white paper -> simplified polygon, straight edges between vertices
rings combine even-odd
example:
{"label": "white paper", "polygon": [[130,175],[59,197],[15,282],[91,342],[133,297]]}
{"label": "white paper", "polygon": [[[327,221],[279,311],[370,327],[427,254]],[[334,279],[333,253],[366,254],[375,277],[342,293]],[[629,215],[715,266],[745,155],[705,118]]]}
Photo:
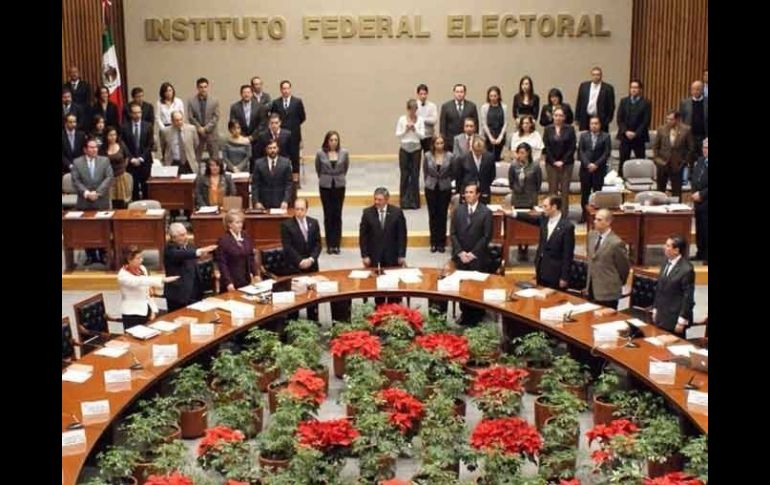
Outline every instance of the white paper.
{"label": "white paper", "polygon": [[231,313],[231,318],[250,318],[254,317],[255,311],[255,306],[251,304],[234,300],[230,300],[226,302],[225,301],[225,305],[218,305],[218,308],[220,308]]}
{"label": "white paper", "polygon": [[105,343],[105,347],[114,348],[127,349],[130,347],[130,343],[128,342],[117,340],[111,340]]}
{"label": "white paper", "polygon": [[132,327],[125,330],[129,334],[136,338],[144,340],[154,337],[160,334],[157,330],[148,327],[143,325],[136,325]]}
{"label": "white paper", "polygon": [[219,211],[219,207],[217,206],[201,206],[197,211],[197,213],[202,214],[215,214]]}
{"label": "white paper", "polygon": [[542,290],[535,288],[526,288],[528,289],[523,289],[516,292],[515,291],[515,295],[525,298],[530,298],[534,297],[539,298],[545,298],[546,294]]}
{"label": "white paper", "polygon": [[614,344],[617,342],[618,336],[617,332],[613,331],[599,330],[595,330],[593,333],[593,339],[595,344],[604,344],[609,343]]}
{"label": "white paper", "polygon": [[488,204],[487,207],[490,211],[494,212],[498,211],[502,211],[502,205],[496,204]]}
{"label": "white paper", "polygon": [[418,268],[396,268],[394,269],[386,269],[383,271],[385,275],[395,276],[410,275],[422,276],[422,271]]}
{"label": "white paper", "polygon": [[647,326],[648,324],[637,318],[627,319],[626,321],[631,324],[637,327],[638,328]]}
{"label": "white paper", "polygon": [[662,362],[650,361],[649,366],[649,375],[659,375],[664,376],[675,375],[677,363],[673,362]]}
{"label": "white paper", "polygon": [[378,290],[385,289],[399,289],[399,278],[394,276],[386,275],[382,275],[377,277],[376,283],[376,287]]}
{"label": "white paper", "polygon": [[74,430],[66,431],[62,432],[62,447],[82,445],[86,443],[86,436],[85,429]]}
{"label": "white paper", "polygon": [[269,209],[269,214],[274,215],[282,215],[287,214],[287,209],[277,208],[273,208]]}
{"label": "white paper", "polygon": [[437,291],[442,292],[460,292],[460,280],[455,278],[446,277],[442,279],[437,280]]}
{"label": "white paper", "polygon": [[316,284],[316,291],[318,294],[322,294],[339,293],[339,285],[338,281],[317,281]]}
{"label": "white paper", "polygon": [[371,274],[372,273],[368,270],[352,270],[350,274],[349,273],[349,278],[354,279],[368,279]]}
{"label": "white paper", "polygon": [[96,355],[104,356],[106,357],[115,358],[119,357],[123,355],[127,352],[127,348],[106,347],[98,349],[93,353]]}
{"label": "white paper", "polygon": [[271,279],[266,280],[262,281],[252,284],[237,289],[249,295],[255,295],[267,292],[272,290],[275,280]]}
{"label": "white paper", "polygon": [[706,330],[706,325],[697,325],[686,328],[685,333],[686,339],[689,340],[697,339],[701,338],[705,338]]}
{"label": "white paper", "polygon": [[181,324],[177,323],[170,322],[162,320],[159,320],[149,325],[149,327],[153,328],[160,331],[167,332],[172,332],[180,328]]}
{"label": "white paper", "polygon": [[489,301],[498,302],[505,301],[507,297],[505,289],[483,289],[483,301]]}
{"label": "white paper", "polygon": [[566,314],[573,310],[573,305],[568,302],[564,304],[546,308],[541,308],[540,313],[540,320],[553,321],[563,321]]}
{"label": "white paper", "polygon": [[658,337],[648,337],[644,339],[644,340],[653,345],[661,347],[665,345]]}
{"label": "white paper", "polygon": [[687,404],[697,406],[704,407],[708,408],[708,393],[695,390],[689,390],[687,398]]}
{"label": "white paper", "polygon": [[81,412],[84,419],[89,416],[98,416],[109,415],[110,411],[110,406],[108,400],[100,400],[98,401],[85,401],[81,403]]}
{"label": "white paper", "polygon": [[489,273],[484,273],[477,271],[457,270],[449,276],[451,277],[458,278],[460,281],[465,280],[485,282],[489,277]]}
{"label": "white paper", "polygon": [[85,213],[82,211],[70,211],[65,214],[65,219],[73,219],[82,217]]}
{"label": "white paper", "polygon": [[110,218],[114,215],[114,211],[100,211],[96,213],[94,217],[97,218],[101,219],[106,218]]}
{"label": "white paper", "polygon": [[279,292],[272,292],[272,304],[289,304],[294,303],[295,299],[295,293],[292,291],[283,291]]}
{"label": "white paper", "polygon": [[232,179],[234,180],[249,179],[251,174],[249,172],[243,171],[241,172],[235,172],[230,174]]}
{"label": "white paper", "polygon": [[195,323],[196,324],[190,324],[190,336],[210,336],[214,334],[214,324],[208,323],[199,324]]}
{"label": "white paper", "polygon": [[692,353],[702,355],[708,357],[708,350],[706,349],[697,349],[691,352]]}
{"label": "white paper", "polygon": [[642,205],[644,206],[640,206],[640,208],[641,212],[646,213],[666,213],[667,211],[666,207],[662,205],[658,206],[652,206]]}
{"label": "white paper", "polygon": [[575,315],[596,310],[602,308],[601,306],[593,303],[585,302],[577,305],[573,305],[572,310],[572,314]]}
{"label": "white paper", "polygon": [[92,372],[85,372],[76,370],[72,370],[68,368],[62,375],[62,381],[68,382],[81,383],[85,382],[92,376]]}
{"label": "white paper", "polygon": [[110,384],[127,382],[131,382],[131,373],[130,369],[118,369],[114,370],[110,370],[104,371],[104,378],[105,384]]}
{"label": "white paper", "polygon": [[420,276],[412,274],[404,274],[399,276],[399,278],[403,283],[408,284],[418,284],[422,282],[422,280]]}
{"label": "white paper", "polygon": [[179,177],[180,180],[194,180],[197,178],[197,174],[193,173],[189,173],[191,174],[181,174]]}
{"label": "white paper", "polygon": [[175,324],[183,325],[188,325],[198,323],[198,318],[186,316],[179,316],[181,317],[177,317],[173,320]]}
{"label": "white paper", "polygon": [[217,308],[216,304],[207,300],[203,300],[190,305],[186,308],[202,312],[207,312]]}
{"label": "white paper", "polygon": [[673,345],[666,347],[668,351],[677,356],[685,357],[689,357],[690,352],[697,350],[696,346],[690,345]]}
{"label": "white paper", "polygon": [[687,211],[692,210],[692,207],[688,206],[688,205],[680,203],[679,203],[668,204],[667,209],[670,211]]}
{"label": "white paper", "polygon": [[163,216],[165,213],[165,209],[160,208],[158,209],[147,209],[146,211],[146,215],[149,216]]}
{"label": "white paper", "polygon": [[152,345],[152,351],[153,365],[156,366],[169,364],[175,361],[178,356],[178,344],[172,344],[170,345]]}
{"label": "white paper", "polygon": [[296,284],[307,286],[312,285],[316,283],[316,281],[313,277],[305,276],[301,276],[297,277],[293,277],[292,279],[292,283],[298,283]]}
{"label": "white paper", "polygon": [[597,331],[615,332],[616,333],[626,330],[629,328],[628,324],[624,321],[614,321],[605,323],[597,324],[593,324],[592,327]]}

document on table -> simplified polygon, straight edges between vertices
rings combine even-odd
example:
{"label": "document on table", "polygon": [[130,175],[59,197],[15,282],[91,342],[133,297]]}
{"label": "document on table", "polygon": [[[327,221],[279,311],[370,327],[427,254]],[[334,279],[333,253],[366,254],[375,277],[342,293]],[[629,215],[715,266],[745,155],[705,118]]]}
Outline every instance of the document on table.
{"label": "document on table", "polygon": [[370,277],[371,273],[369,270],[352,270],[350,274],[349,273],[349,278],[354,279],[366,279]]}
{"label": "document on table", "polygon": [[132,327],[127,329],[125,332],[138,339],[144,340],[149,339],[156,336],[160,334],[160,331],[148,327],[144,325],[136,325]]}
{"label": "document on table", "polygon": [[148,326],[159,331],[168,332],[172,332],[180,328],[181,324],[161,320],[153,323]]}
{"label": "document on table", "polygon": [[119,357],[123,355],[127,352],[127,348],[106,347],[98,349],[93,353],[96,355],[104,356],[106,357],[115,358]]}
{"label": "document on table", "polygon": [[190,174],[182,174],[179,176],[180,180],[194,180],[197,178],[197,174],[192,173]]}
{"label": "document on table", "polygon": [[219,212],[219,207],[217,206],[201,206],[197,211],[198,214],[215,214]]}
{"label": "document on table", "polygon": [[165,213],[165,209],[160,208],[158,209],[147,209],[146,214],[148,216],[163,216]]}
{"label": "document on table", "polygon": [[532,297],[541,298],[546,298],[547,294],[543,290],[535,288],[528,288],[515,292],[515,295],[525,298],[534,298]]}
{"label": "document on table", "polygon": [[68,219],[73,219],[82,217],[85,213],[82,211],[70,211],[65,214],[65,218]]}
{"label": "document on table", "polygon": [[540,319],[548,321],[563,321],[566,314],[572,311],[574,306],[568,302],[561,305],[553,306],[555,307],[542,308],[540,311]]}
{"label": "document on table", "polygon": [[114,211],[100,211],[96,213],[94,217],[102,219],[103,218],[110,218],[114,215]]}
{"label": "document on table", "polygon": [[207,300],[203,300],[190,305],[189,304],[187,308],[198,311],[203,312],[207,312],[216,309],[217,307],[216,303],[211,302]]}

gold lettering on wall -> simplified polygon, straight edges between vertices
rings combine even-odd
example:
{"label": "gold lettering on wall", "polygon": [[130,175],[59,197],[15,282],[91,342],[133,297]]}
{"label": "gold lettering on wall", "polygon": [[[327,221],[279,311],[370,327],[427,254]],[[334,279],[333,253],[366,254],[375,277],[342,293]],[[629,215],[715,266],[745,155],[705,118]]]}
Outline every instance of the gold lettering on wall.
{"label": "gold lettering on wall", "polygon": [[549,15],[544,15],[539,18],[537,22],[537,26],[539,34],[544,37],[549,37],[553,35],[555,31],[555,21],[553,17]]}
{"label": "gold lettering on wall", "polygon": [[602,30],[603,24],[603,15],[598,14],[594,16],[595,18],[595,25],[594,36],[599,37],[608,37],[612,34],[607,30]]}
{"label": "gold lettering on wall", "polygon": [[562,37],[566,34],[567,36],[572,37],[574,36],[574,16],[567,14],[559,14],[557,17],[557,36]]}
{"label": "gold lettering on wall", "polygon": [[447,37],[452,38],[459,38],[463,37],[464,16],[451,15],[447,17]]}
{"label": "gold lettering on wall", "polygon": [[359,36],[362,38],[374,38],[376,34],[376,16],[359,16],[359,24],[360,32]]}
{"label": "gold lettering on wall", "polygon": [[353,17],[349,16],[341,16],[340,19],[340,33],[342,38],[351,38],[355,36],[357,32],[356,25]]}
{"label": "gold lettering on wall", "polygon": [[404,36],[411,38],[413,37],[412,27],[411,26],[410,20],[408,16],[402,16],[399,21],[396,38],[400,38]]}
{"label": "gold lettering on wall", "polygon": [[518,29],[517,24],[518,20],[512,15],[507,15],[502,18],[500,23],[501,29],[502,34],[506,37],[513,37],[518,34]]}
{"label": "gold lettering on wall", "polygon": [[591,20],[588,15],[581,15],[578,24],[576,34],[577,38],[583,35],[593,36],[593,32]]}
{"label": "gold lettering on wall", "polygon": [[498,37],[500,33],[498,26],[499,15],[482,15],[482,37]]}

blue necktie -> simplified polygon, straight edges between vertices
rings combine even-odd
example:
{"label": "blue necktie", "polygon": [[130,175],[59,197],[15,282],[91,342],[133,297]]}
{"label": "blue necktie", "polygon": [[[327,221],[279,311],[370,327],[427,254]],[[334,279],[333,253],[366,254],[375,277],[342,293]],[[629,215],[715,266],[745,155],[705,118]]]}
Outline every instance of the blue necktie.
{"label": "blue necktie", "polygon": [[91,158],[88,163],[90,176],[93,180],[94,179],[95,165],[95,163]]}

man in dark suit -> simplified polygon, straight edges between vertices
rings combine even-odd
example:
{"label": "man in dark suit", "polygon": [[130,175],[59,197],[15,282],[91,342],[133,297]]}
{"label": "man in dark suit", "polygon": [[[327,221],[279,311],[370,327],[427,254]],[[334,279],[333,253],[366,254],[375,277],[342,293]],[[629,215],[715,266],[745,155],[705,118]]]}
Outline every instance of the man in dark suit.
{"label": "man in dark suit", "polygon": [[598,67],[594,67],[591,71],[592,80],[581,83],[578,90],[578,95],[576,105],[575,118],[579,125],[580,131],[585,131],[589,129],[590,116],[599,116],[601,123],[601,130],[607,133],[615,111],[615,95],[613,86],[608,83],[602,81],[602,70]]}
{"label": "man in dark suit", "polygon": [[459,191],[464,194],[464,188],[468,183],[479,182],[480,200],[485,204],[489,204],[491,196],[491,184],[494,180],[495,176],[495,162],[492,154],[486,151],[486,144],[482,137],[478,135],[474,135],[471,147],[471,151],[460,158],[460,165],[462,172],[462,176],[457,178],[461,180]]}
{"label": "man in dark suit", "polygon": [[[404,266],[407,244],[407,231],[406,220],[402,210],[398,207],[389,204],[389,191],[383,187],[379,187],[374,192],[374,205],[366,208],[363,211],[359,228],[359,246],[363,266],[370,268]],[[375,298],[376,305],[384,302],[385,298]],[[401,298],[388,298],[389,302],[400,302]]]}
{"label": "man in dark suit", "polygon": [[[320,228],[318,220],[307,216],[308,201],[303,198],[297,198],[294,203],[294,217],[282,222],[280,230],[285,262],[290,269],[292,273],[313,273],[319,271],[318,258],[321,252],[321,243]],[[307,309],[308,319],[318,321],[318,305],[309,305]],[[295,319],[298,314],[290,315],[289,319]]]}
{"label": "man in dark suit", "polygon": [[562,213],[562,201],[560,197],[550,195],[543,200],[544,215],[532,216],[526,213],[517,213],[514,207],[512,216],[526,223],[539,226],[540,230],[539,240],[535,262],[537,284],[551,288],[565,290],[568,285],[569,269],[574,258],[575,238],[575,227]]}
{"label": "man in dark suit", "polygon": [[623,177],[623,163],[629,159],[632,150],[636,159],[645,159],[645,145],[649,140],[649,129],[651,117],[651,104],[645,97],[641,96],[642,84],[640,80],[635,79],[630,82],[629,96],[621,99],[617,114],[617,120],[618,130],[617,137],[620,142],[619,149],[619,175]]}
{"label": "man in dark suit", "polygon": [[198,258],[211,253],[218,248],[215,244],[201,248],[197,248],[188,241],[187,230],[183,224],[174,222],[169,227],[170,242],[166,246],[164,253],[164,268],[167,276],[180,276],[178,280],[165,285],[164,292],[167,302],[168,311],[171,312],[200,300],[202,297],[203,291],[198,270]]}
{"label": "man in dark suit", "polygon": [[72,94],[73,101],[77,104],[85,111],[87,110],[93,98],[93,97],[90,85],[85,81],[80,78],[78,67],[72,66],[69,70],[69,80],[63,84],[63,87],[68,87]]}
{"label": "man in dark suit", "polygon": [[655,325],[670,332],[683,334],[686,327],[692,324],[693,316],[695,274],[693,266],[686,258],[688,247],[686,240],[682,236],[673,235],[667,239],[664,249],[666,261],[661,267],[656,287],[652,316]]}
{"label": "man in dark suit", "polygon": [[447,142],[453,141],[455,137],[463,132],[464,122],[466,118],[473,118],[476,127],[479,127],[478,118],[478,113],[476,105],[472,102],[465,99],[466,91],[466,86],[463,84],[456,84],[453,89],[454,99],[446,102],[442,105],[440,113],[440,127],[441,133]]}
{"label": "man in dark suit", "polygon": [[[141,108],[141,119],[151,126],[153,126],[155,122],[155,117],[154,108],[151,104],[144,101],[144,92],[142,87],[134,87],[131,91],[132,102],[139,104]],[[129,123],[132,119],[130,111],[130,107],[131,103],[127,103],[123,110],[123,123]]]}
{"label": "man in dark suit", "polygon": [[252,197],[252,202],[255,208],[262,209],[280,208],[287,209],[291,198],[292,190],[290,161],[286,158],[278,156],[278,146],[276,141],[270,141],[266,148],[266,156],[257,160],[251,177]]}
{"label": "man in dark suit", "polygon": [[[580,166],[581,196],[581,214],[585,214],[585,208],[588,203],[590,194],[602,190],[607,170],[607,166],[611,148],[610,134],[601,131],[600,120],[596,115],[590,119],[590,128],[589,132],[581,134],[578,147]],[[581,221],[585,217],[581,215]]]}
{"label": "man in dark suit", "polygon": [[77,128],[82,130],[83,126],[84,114],[84,109],[77,104],[73,102],[71,90],[66,86],[62,88],[62,123],[64,126],[65,117],[70,114],[76,115],[77,121]]}
{"label": "man in dark suit", "polygon": [[271,113],[277,113],[280,115],[282,122],[281,126],[290,132],[289,155],[292,165],[293,180],[297,184],[299,180],[300,154],[300,144],[302,140],[301,126],[306,120],[306,116],[304,106],[301,98],[291,96],[292,85],[290,81],[284,79],[280,84],[281,97],[273,100],[271,109]]}
{"label": "man in dark suit", "polygon": [[685,166],[693,156],[694,150],[694,144],[690,127],[681,123],[681,114],[676,111],[670,111],[666,116],[666,123],[657,129],[657,135],[652,146],[653,154],[653,160],[657,166],[656,179],[658,191],[665,192],[669,179],[671,183],[671,192],[673,196],[680,197],[682,192],[683,178],[683,170]]}
{"label": "man in dark suit", "polygon": [[254,100],[252,96],[252,89],[250,85],[242,85],[240,89],[241,100],[231,105],[229,119],[237,121],[241,127],[242,135],[248,137],[252,145],[252,161],[264,155],[264,152],[256,152],[256,142],[259,132],[263,130],[266,124],[267,118],[267,108]]}
{"label": "man in dark suit", "polygon": [[[695,153],[700,153],[703,140],[708,136],[708,99],[704,94],[704,86],[703,82],[698,80],[693,82],[690,90],[691,96],[682,100],[679,106],[679,111],[682,116],[682,122],[690,127],[693,138]],[[692,159],[689,164],[692,165]]]}
{"label": "man in dark suit", "polygon": [[699,260],[708,261],[708,138],[704,138],[702,146],[702,152],[703,156],[699,158],[694,167],[691,183],[695,214],[697,252],[694,260]]}
{"label": "man in dark suit", "polygon": [[[492,237],[492,213],[484,203],[480,203],[479,182],[468,182],[463,189],[465,204],[456,206],[453,214],[451,227],[452,249],[452,259],[457,269],[475,271],[488,272],[490,257],[488,247]],[[476,325],[484,318],[485,311],[472,306],[461,304],[461,325]]]}
{"label": "man in dark suit", "polygon": [[62,174],[69,173],[74,159],[82,155],[86,139],[85,133],[77,129],[77,117],[73,112],[65,116],[65,124],[62,133]]}
{"label": "man in dark suit", "polygon": [[[113,170],[107,157],[99,155],[96,140],[88,140],[83,149],[83,156],[75,159],[72,166],[72,181],[77,193],[76,209],[81,211],[90,210],[106,211],[110,209],[110,190],[113,180]],[[105,264],[105,248],[89,248],[85,251],[87,256],[85,264],[89,265],[96,261]]]}
{"label": "man in dark suit", "polygon": [[260,156],[264,155],[267,144],[272,140],[276,140],[278,144],[278,152],[280,156],[290,158],[290,147],[291,133],[287,130],[281,128],[281,122],[280,115],[276,113],[272,113],[269,117],[268,129],[260,133],[255,144],[257,150]]}
{"label": "man in dark suit", "polygon": [[270,108],[272,99],[270,94],[263,90],[263,83],[260,77],[256,76],[250,80],[252,90],[252,94],[254,99],[259,103],[264,106],[269,110]]}
{"label": "man in dark suit", "polygon": [[601,305],[617,309],[619,299],[622,293],[622,288],[628,278],[630,267],[626,244],[611,230],[612,214],[608,209],[600,209],[596,214],[594,220],[594,229],[590,231],[587,237],[587,258],[588,270],[586,291],[589,299]]}
{"label": "man in dark suit", "polygon": [[127,147],[129,154],[127,169],[133,178],[132,200],[138,200],[149,198],[147,181],[150,175],[153,161],[151,152],[153,145],[153,125],[143,120],[144,114],[139,103],[132,101],[128,106],[130,118],[123,125],[121,129],[121,137]]}

